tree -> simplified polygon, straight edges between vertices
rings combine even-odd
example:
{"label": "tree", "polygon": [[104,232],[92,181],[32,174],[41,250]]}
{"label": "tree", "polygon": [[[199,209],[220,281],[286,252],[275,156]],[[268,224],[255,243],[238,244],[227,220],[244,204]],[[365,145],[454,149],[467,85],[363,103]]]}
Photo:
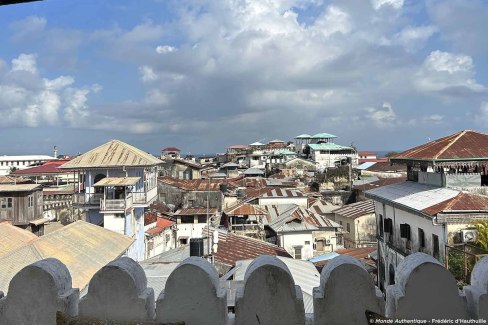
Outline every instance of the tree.
{"label": "tree", "polygon": [[482,249],[486,251],[488,251],[488,221],[478,221],[473,223],[473,226],[476,228],[477,232],[477,236],[475,244]]}
{"label": "tree", "polygon": [[387,153],[384,155],[384,156],[388,158],[389,158],[396,155],[397,154],[399,153],[395,151],[391,151]]}

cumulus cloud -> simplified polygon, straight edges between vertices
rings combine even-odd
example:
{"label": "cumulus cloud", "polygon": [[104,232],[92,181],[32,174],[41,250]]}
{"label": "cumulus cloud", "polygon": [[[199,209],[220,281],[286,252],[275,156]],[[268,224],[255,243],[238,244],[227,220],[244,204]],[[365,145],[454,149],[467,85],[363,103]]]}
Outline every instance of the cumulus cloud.
{"label": "cumulus cloud", "polygon": [[177,48],[176,48],[172,46],[166,45],[162,45],[164,46],[157,46],[156,51],[156,52],[160,54],[164,54],[171,53],[177,51]]}
{"label": "cumulus cloud", "polygon": [[400,9],[403,7],[404,1],[405,0],[372,0],[371,2],[374,9],[377,10],[381,9],[383,7],[391,7],[395,9]]}
{"label": "cumulus cloud", "polygon": [[366,108],[366,112],[368,113],[366,117],[373,121],[379,126],[392,126],[394,121],[395,122],[397,118],[396,114],[392,108],[391,104],[387,102],[384,102],[381,108],[374,108],[372,107]]}
{"label": "cumulus cloud", "polygon": [[0,83],[0,111],[3,117],[0,124],[4,126],[13,127],[17,126],[36,127],[47,125],[58,125],[64,120],[72,126],[82,121],[88,114],[86,103],[86,95],[91,91],[69,87],[76,81],[70,76],[60,76],[53,79],[43,78],[39,73],[37,66],[37,55],[23,53],[11,61],[10,69]]}
{"label": "cumulus cloud", "polygon": [[466,95],[470,93],[475,93],[482,92],[486,90],[485,86],[477,82],[474,78],[474,66],[472,58],[468,55],[437,51],[430,52],[428,57],[426,58],[422,67],[418,73],[417,86],[420,90],[431,92],[436,92],[448,96],[452,95],[455,96],[461,94]]}

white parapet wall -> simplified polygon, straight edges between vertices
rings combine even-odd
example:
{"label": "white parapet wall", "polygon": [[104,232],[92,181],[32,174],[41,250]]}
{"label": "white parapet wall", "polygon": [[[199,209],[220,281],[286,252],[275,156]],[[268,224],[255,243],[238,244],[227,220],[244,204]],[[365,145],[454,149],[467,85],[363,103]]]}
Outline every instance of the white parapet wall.
{"label": "white parapet wall", "polygon": [[438,320],[445,323],[468,323],[488,319],[488,256],[479,261],[472,272],[470,285],[459,291],[453,275],[431,256],[421,253],[415,253],[405,258],[399,266],[395,278],[395,284],[387,287],[386,298],[375,286],[363,265],[351,257],[341,256],[334,259],[323,269],[319,286],[315,288],[313,296],[314,315],[305,314],[301,289],[296,285],[287,267],[277,257],[261,256],[254,260],[246,272],[242,289],[237,290],[235,309],[227,309],[227,291],[220,286],[217,273],[213,266],[202,258],[191,257],[182,262],[169,276],[163,292],[155,300],[153,288],[147,288],[147,279],[140,265],[129,258],[123,257],[111,262],[97,272],[90,281],[88,292],[80,301],[78,289],[72,288],[71,276],[66,266],[56,259],[46,259],[25,267],[11,281],[8,294],[4,296],[0,292],[0,324],[56,324],[56,317],[63,317],[77,321],[114,321],[118,323],[133,322],[152,324],[174,323],[190,325],[203,324],[216,325],[253,324],[280,325],[396,323],[406,323]]}

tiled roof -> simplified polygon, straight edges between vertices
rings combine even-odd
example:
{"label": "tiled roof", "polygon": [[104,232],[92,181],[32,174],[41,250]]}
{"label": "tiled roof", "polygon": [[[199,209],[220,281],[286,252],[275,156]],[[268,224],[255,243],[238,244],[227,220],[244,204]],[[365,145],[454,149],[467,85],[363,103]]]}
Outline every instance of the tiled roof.
{"label": "tiled roof", "polygon": [[355,189],[362,191],[364,191],[383,186],[399,183],[404,182],[406,181],[406,177],[393,177],[391,178],[382,178],[376,181],[364,184],[359,185],[355,185],[354,188]]}
{"label": "tiled roof", "polygon": [[217,208],[209,208],[207,211],[207,208],[184,208],[177,210],[174,214],[175,216],[180,215],[206,215],[207,213],[210,215],[214,214],[217,212]]}
{"label": "tiled roof", "polygon": [[488,134],[485,134],[469,130],[464,130],[454,134],[438,139],[410,149],[398,154],[391,158],[392,161],[405,160],[426,160],[430,161],[443,160],[453,160],[460,159],[465,160],[488,159]]}
{"label": "tiled roof", "polygon": [[118,140],[112,140],[83,154],[60,166],[63,169],[78,169],[87,168],[110,167],[121,167],[125,166],[129,167],[134,166],[153,166],[161,164],[161,160],[133,146]]}
{"label": "tiled roof", "polygon": [[336,214],[338,214],[345,217],[354,219],[361,216],[374,213],[375,211],[374,204],[373,200],[368,200],[366,201],[362,201],[355,203],[346,205],[338,209],[333,211]]}
{"label": "tiled roof", "polygon": [[[232,266],[239,260],[253,259],[261,255],[271,255],[276,256],[291,257],[286,251],[285,249],[273,244],[259,240],[244,236],[240,236],[235,234],[222,231],[218,231],[219,240],[217,253],[214,254],[215,261]],[[207,237],[209,233],[208,228],[203,229],[203,237]],[[215,229],[211,229],[212,233]]]}
{"label": "tiled roof", "polygon": [[457,211],[488,211],[488,196],[469,193],[461,192],[455,197],[431,206],[422,211],[430,215],[435,215],[440,212]]}

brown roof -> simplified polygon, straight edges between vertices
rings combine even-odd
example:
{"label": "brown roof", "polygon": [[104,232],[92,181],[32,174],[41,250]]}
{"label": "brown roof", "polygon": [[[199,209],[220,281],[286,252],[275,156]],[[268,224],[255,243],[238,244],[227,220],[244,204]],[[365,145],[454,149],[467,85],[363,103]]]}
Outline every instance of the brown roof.
{"label": "brown roof", "polygon": [[230,188],[234,188],[238,187],[238,184],[235,184],[232,179],[203,179],[187,180],[183,180],[175,178],[168,176],[158,177],[158,181],[164,184],[185,190],[190,191],[220,191],[220,184],[226,184]]}
{"label": "brown roof", "polygon": [[356,203],[346,205],[340,208],[333,211],[334,213],[348,218],[352,218],[354,219],[361,216],[368,214],[371,214],[375,212],[374,204],[373,200],[369,200],[365,201],[361,201]]}
{"label": "brown roof", "polygon": [[382,178],[376,181],[370,183],[353,186],[355,187],[353,188],[361,191],[366,191],[375,188],[384,186],[398,183],[406,181],[406,177],[393,177],[391,178]]}
{"label": "brown roof", "polygon": [[[376,267],[376,262],[367,256],[377,250],[377,247],[363,247],[361,248],[350,248],[340,249],[335,252],[339,254],[351,256],[369,265]],[[325,265],[331,260],[324,260],[322,261],[314,262],[314,265],[318,266],[321,265]]]}
{"label": "brown roof", "polygon": [[[276,245],[252,238],[244,236],[240,236],[235,234],[219,231],[218,236],[219,237],[217,253],[214,254],[215,261],[232,266],[239,260],[253,259],[261,255],[269,255],[276,256],[291,257],[285,249]],[[207,237],[209,233],[207,227],[203,231],[203,237]],[[212,233],[215,229],[211,229]]]}
{"label": "brown roof", "polygon": [[224,210],[225,215],[265,215],[268,213],[264,210],[247,203],[240,202]]}
{"label": "brown roof", "polygon": [[145,212],[147,213],[144,213],[144,225],[146,226],[157,222],[157,215],[153,213],[149,212]]}
{"label": "brown roof", "polygon": [[407,169],[406,165],[394,165],[392,166],[390,162],[376,162],[376,163],[366,169],[367,171],[378,172],[405,172],[408,170]]}
{"label": "brown roof", "polygon": [[488,159],[488,134],[485,134],[469,130],[464,130],[454,134],[438,139],[410,149],[398,154],[391,158],[392,161],[405,160],[425,160],[429,161],[446,160],[454,160],[458,159],[467,160]]}
{"label": "brown roof", "polygon": [[0,175],[0,184],[16,184],[25,183],[29,183],[33,182],[31,180],[20,177],[14,177],[7,175]]}
{"label": "brown roof", "polygon": [[210,215],[214,214],[217,212],[217,208],[209,208],[207,211],[207,208],[182,208],[184,209],[180,209],[174,213],[175,216],[180,215],[206,215],[207,213]]}
{"label": "brown roof", "polygon": [[304,193],[296,189],[286,189],[274,187],[266,187],[262,188],[254,188],[246,190],[246,198],[268,198],[289,197],[306,197]]}
{"label": "brown roof", "polygon": [[150,229],[146,231],[146,234],[153,236],[158,234],[162,232],[169,227],[170,227],[175,224],[175,222],[171,220],[165,218],[159,217],[157,217],[157,222],[156,227]]}
{"label": "brown roof", "polygon": [[488,196],[481,195],[461,192],[453,198],[447,200],[429,207],[422,211],[430,215],[436,215],[437,213],[451,211],[488,211]]}

